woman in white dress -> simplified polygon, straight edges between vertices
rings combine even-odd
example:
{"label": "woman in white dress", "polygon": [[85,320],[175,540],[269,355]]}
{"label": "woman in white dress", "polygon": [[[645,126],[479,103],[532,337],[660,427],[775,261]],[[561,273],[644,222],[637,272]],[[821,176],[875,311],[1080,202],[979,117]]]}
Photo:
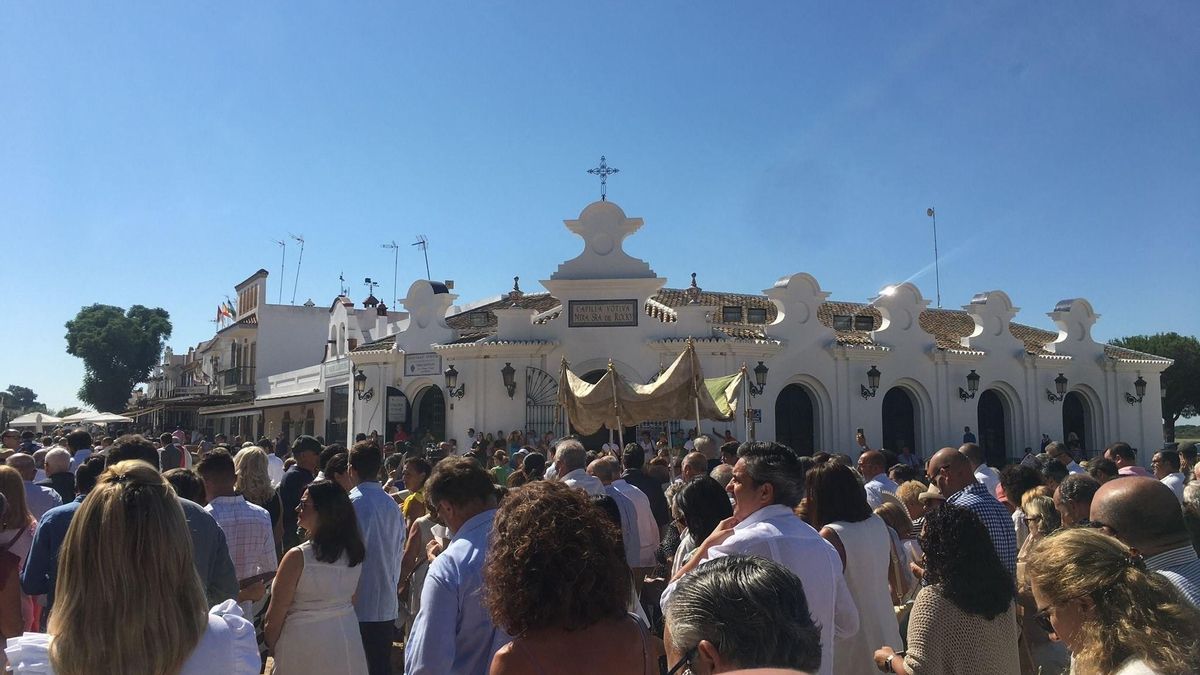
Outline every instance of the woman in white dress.
{"label": "woman in white dress", "polygon": [[873,658],[874,650],[882,644],[900,644],[899,628],[889,588],[889,567],[891,560],[892,540],[884,521],[873,513],[867,501],[865,491],[852,470],[841,464],[830,462],[812,468],[807,475],[808,516],[811,523],[837,550],[843,561],[846,582],[859,613],[860,627],[858,633],[835,644],[833,665],[835,675],[872,675],[878,671]]}
{"label": "woman in white dress", "polygon": [[[177,496],[157,470],[141,460],[128,460],[108,468],[75,514],[62,546],[55,602],[47,634],[29,633],[7,641],[7,667],[14,672],[56,675],[87,675],[99,673],[140,673],[158,675],[197,675],[210,673],[257,675],[261,669],[253,625],[241,617],[239,608],[231,599],[207,612],[206,596],[194,567],[191,537]],[[142,439],[151,457],[154,447]]]}
{"label": "woman in white dress", "polygon": [[282,559],[272,588],[272,598],[267,611],[265,629],[267,646],[272,650],[277,675],[320,673],[324,675],[357,675],[367,673],[367,664],[352,600],[361,574],[365,550],[352,505],[346,492],[333,481],[321,480],[309,484],[297,507],[298,523],[309,534],[308,541],[289,550]]}

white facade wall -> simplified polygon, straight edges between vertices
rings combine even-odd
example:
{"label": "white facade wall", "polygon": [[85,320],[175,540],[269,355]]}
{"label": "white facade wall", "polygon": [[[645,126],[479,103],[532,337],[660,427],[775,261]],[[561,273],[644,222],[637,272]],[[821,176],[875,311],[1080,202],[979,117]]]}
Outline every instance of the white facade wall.
{"label": "white facade wall", "polygon": [[[733,339],[712,330],[718,307],[684,306],[675,308],[676,321],[664,323],[641,309],[668,281],[622,251],[621,241],[642,226],[611,203],[597,201],[566,225],[584,239],[585,250],[541,283],[563,304],[558,317],[536,324],[534,309],[495,309],[498,323],[494,336],[467,344],[453,344],[458,336],[443,320],[456,296],[425,281],[414,282],[404,303],[410,317],[390,325],[396,344],[350,354],[357,369],[362,369],[376,395],[360,402],[350,387],[350,435],[381,428],[386,386],[398,386],[413,404],[427,386],[446,390],[442,376],[407,377],[402,371],[405,354],[436,352],[442,356],[441,369],[455,366],[466,393],[462,399],[446,399],[446,434],[463,442],[468,428],[489,432],[524,428],[526,420],[526,366],[536,367],[556,378],[563,358],[577,375],[606,368],[610,360],[625,379],[645,383],[684,349],[686,338],[693,338],[705,374],[711,378],[764,362],[770,369],[763,393],[750,399],[750,406],[762,410],[762,422],[754,426],[758,439],[773,439],[777,427],[775,402],[787,385],[801,385],[813,401],[815,449],[856,454],[855,431],[861,427],[874,447],[891,445],[883,436],[883,399],[890,388],[901,387],[914,402],[916,451],[926,457],[942,446],[959,446],[966,425],[978,434],[980,394],[991,389],[1001,399],[1008,457],[1018,456],[1026,445],[1037,450],[1042,433],[1060,441],[1063,437],[1063,403],[1047,399],[1060,372],[1069,380],[1068,389],[1086,400],[1084,442],[1091,455],[1119,439],[1139,448],[1143,464],[1161,444],[1159,377],[1170,362],[1159,358],[1109,357],[1090,335],[1097,316],[1086,300],[1063,301],[1044,319],[1025,323],[1057,326],[1060,337],[1041,354],[1030,354],[1008,327],[1019,311],[1002,291],[983,292],[963,308],[977,326],[958,348],[940,349],[920,321],[929,303],[914,284],[904,283],[871,301],[885,319],[868,344],[839,344],[836,333],[816,317],[828,295],[811,275],[802,273],[781,279],[764,292],[778,310],[776,322],[765,327],[766,339]],[[637,326],[571,328],[567,312],[571,300],[626,300],[637,301]],[[737,438],[746,439],[746,422],[716,423],[705,420],[702,431],[731,429]],[[981,377],[977,396],[963,401],[959,393],[972,369]],[[1125,400],[1139,374],[1148,382],[1143,401],[1131,404]],[[508,362],[516,371],[516,390],[511,399],[502,384],[501,370]],[[875,397],[860,395],[873,365],[882,373]],[[324,342],[331,326],[325,325],[315,342]]]}

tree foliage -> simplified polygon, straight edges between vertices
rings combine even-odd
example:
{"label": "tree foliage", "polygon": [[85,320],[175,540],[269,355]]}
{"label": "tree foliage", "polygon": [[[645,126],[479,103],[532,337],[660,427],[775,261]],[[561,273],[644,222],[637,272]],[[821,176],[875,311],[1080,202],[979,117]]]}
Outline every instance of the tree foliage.
{"label": "tree foliage", "polygon": [[171,334],[172,328],[168,313],[160,308],[151,309],[140,305],[134,305],[127,311],[115,306],[96,304],[84,308],[71,320],[66,323],[67,353],[84,360],[85,374],[79,398],[99,410],[119,412],[124,410],[134,385],[144,380],[159,358],[166,340]]}
{"label": "tree foliage", "polygon": [[1163,401],[1162,412],[1164,427],[1169,437],[1173,439],[1174,422],[1181,417],[1194,417],[1200,410],[1200,340],[1192,336],[1183,336],[1173,332],[1151,335],[1132,336],[1110,341],[1113,345],[1173,359],[1175,363],[1161,374],[1162,386],[1166,388],[1166,396]]}
{"label": "tree foliage", "polygon": [[82,409],[76,406],[67,406],[55,412],[53,416],[61,418],[76,414],[77,413],[82,412]]}
{"label": "tree foliage", "polygon": [[9,385],[6,390],[0,393],[0,404],[6,412],[9,418],[32,412],[47,412],[46,405],[37,401],[37,395],[32,389],[17,385]]}

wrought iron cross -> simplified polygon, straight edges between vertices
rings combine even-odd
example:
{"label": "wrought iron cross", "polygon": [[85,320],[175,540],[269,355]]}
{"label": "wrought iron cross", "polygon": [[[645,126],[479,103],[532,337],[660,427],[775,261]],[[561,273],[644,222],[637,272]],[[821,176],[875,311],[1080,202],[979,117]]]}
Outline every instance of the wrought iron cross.
{"label": "wrought iron cross", "polygon": [[607,165],[605,156],[602,156],[598,167],[587,170],[588,174],[599,176],[601,180],[601,193],[602,201],[606,201],[606,184],[608,176],[619,172],[618,168],[612,168]]}

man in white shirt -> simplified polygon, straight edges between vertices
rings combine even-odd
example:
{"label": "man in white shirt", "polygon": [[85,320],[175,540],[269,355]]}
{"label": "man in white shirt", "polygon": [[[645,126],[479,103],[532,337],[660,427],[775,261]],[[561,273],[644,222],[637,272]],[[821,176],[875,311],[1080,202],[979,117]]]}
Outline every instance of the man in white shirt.
{"label": "man in white shirt", "polygon": [[876,450],[866,450],[858,457],[858,470],[866,481],[864,487],[867,500],[872,509],[877,508],[884,503],[883,493],[886,492],[895,495],[899,486],[886,475],[887,468],[885,459],[883,454]]}
{"label": "man in white shirt", "polygon": [[15,469],[22,477],[26,493],[26,500],[28,509],[35,519],[40,520],[43,514],[47,511],[62,504],[62,500],[59,494],[53,489],[34,484],[33,480],[36,473],[36,466],[32,456],[24,453],[17,453],[8,458],[7,465]]}
{"label": "man in white shirt", "polygon": [[662,605],[667,606],[676,581],[706,562],[718,557],[737,554],[751,555],[769,559],[784,566],[801,578],[813,621],[821,627],[821,665],[818,675],[831,675],[833,671],[833,646],[835,639],[854,636],[859,630],[859,614],[845,582],[841,558],[833,546],[793,512],[803,496],[802,473],[794,451],[777,443],[751,442],[742,445],[728,490],[734,497],[734,516],[720,523],[710,536],[698,546],[691,560],[681,568],[663,594]]}
{"label": "man in white shirt", "polygon": [[66,440],[67,448],[72,452],[73,456],[71,463],[70,469],[73,473],[92,453],[92,437],[87,431],[81,430],[75,430],[66,435]]}
{"label": "man in white shirt", "polygon": [[601,496],[605,494],[604,487],[600,480],[587,474],[585,469],[586,459],[586,452],[579,440],[569,439],[557,443],[554,465],[555,471],[560,480],[569,486],[582,490],[592,496]]}
{"label": "man in white shirt", "polygon": [[1085,471],[1074,459],[1070,452],[1062,443],[1056,442],[1051,442],[1046,446],[1045,451],[1050,457],[1065,466],[1070,474],[1085,473]]}
{"label": "man in white shirt", "polygon": [[635,582],[644,577],[646,570],[655,566],[655,553],[659,545],[659,529],[652,513],[648,499],[643,492],[620,478],[621,464],[614,458],[606,457],[594,460],[588,468],[588,473],[601,481],[606,494],[614,499],[621,516],[621,527],[627,562],[634,573]]}
{"label": "man in white shirt", "polygon": [[1188,480],[1180,470],[1180,458],[1178,452],[1173,450],[1164,450],[1156,453],[1152,456],[1151,467],[1155,478],[1172,490],[1178,500],[1182,503],[1184,489]]}
{"label": "man in white shirt", "polygon": [[977,443],[965,443],[957,450],[969,459],[974,473],[975,479],[986,487],[993,496],[998,496],[997,490],[1000,485],[999,473],[993,468],[986,464],[984,451]]}

